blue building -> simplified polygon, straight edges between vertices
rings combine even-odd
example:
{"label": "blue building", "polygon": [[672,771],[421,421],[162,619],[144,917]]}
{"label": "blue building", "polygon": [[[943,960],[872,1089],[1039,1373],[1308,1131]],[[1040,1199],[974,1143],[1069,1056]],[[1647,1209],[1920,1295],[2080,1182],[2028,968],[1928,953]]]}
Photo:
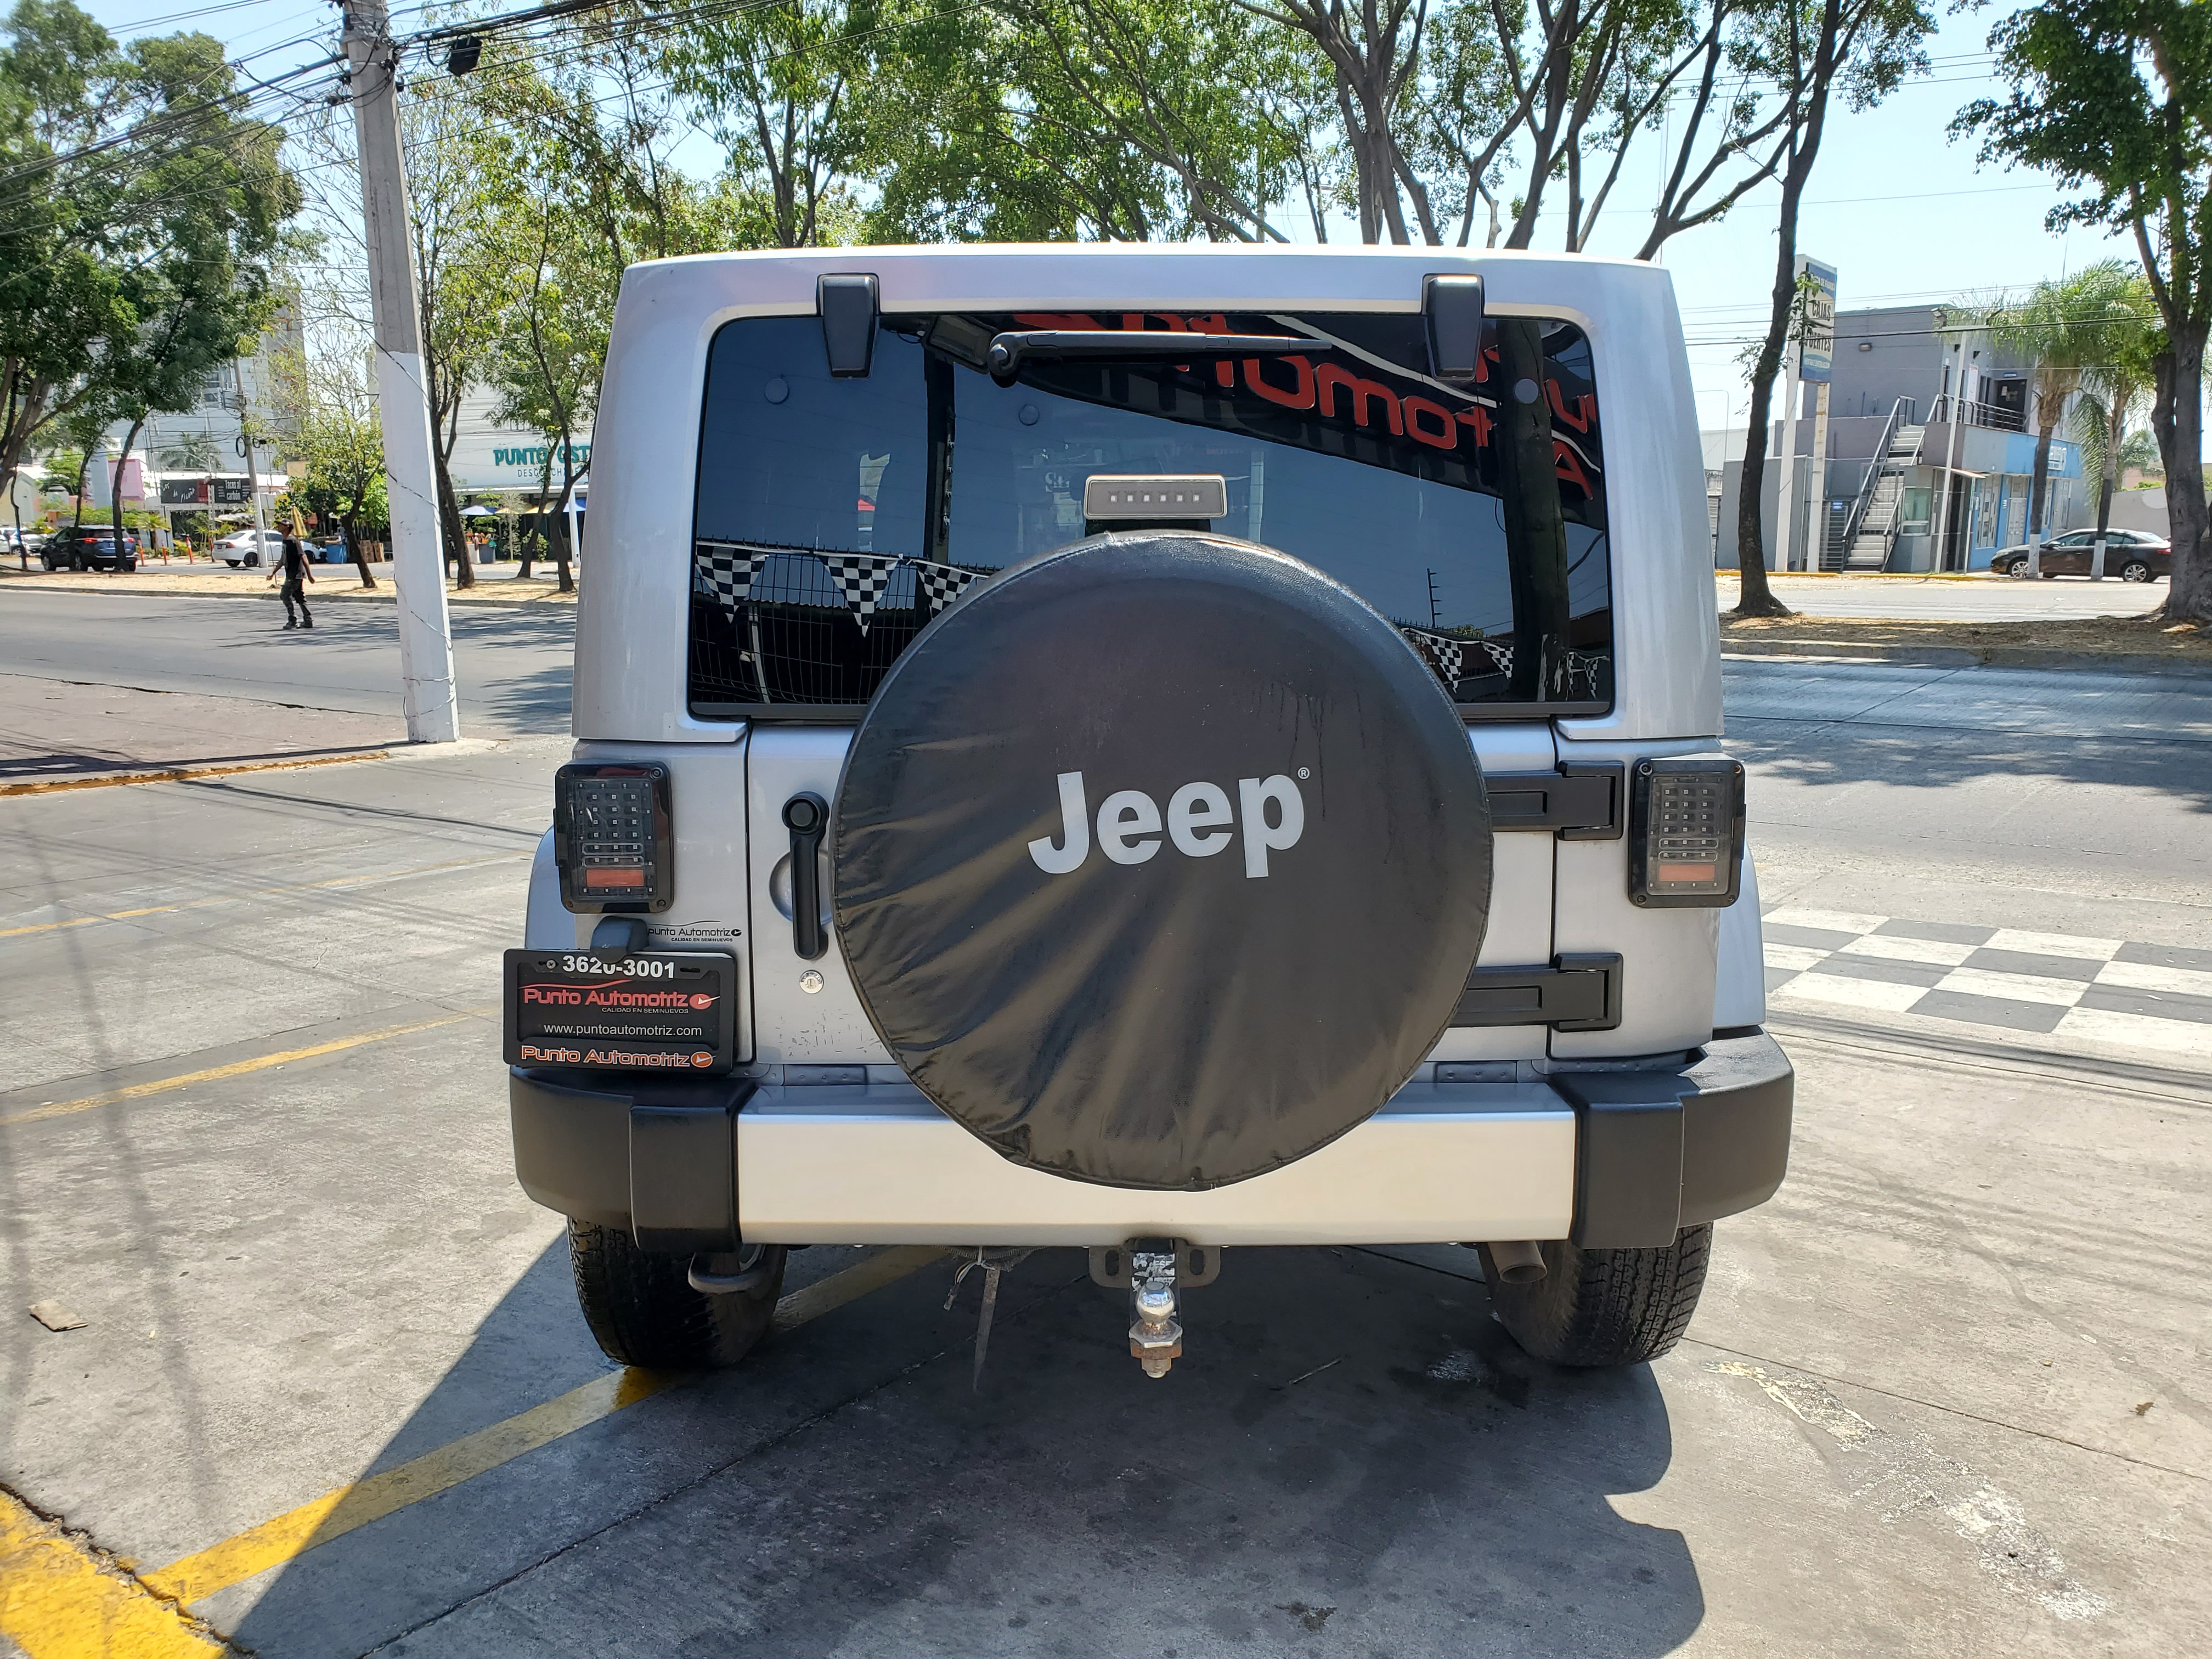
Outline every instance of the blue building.
{"label": "blue building", "polygon": [[[2026,542],[2039,422],[2033,364],[2001,353],[1986,334],[1936,306],[1838,312],[1823,466],[1815,463],[1813,388],[1808,385],[1797,426],[1796,501],[1804,505],[1791,529],[1790,568],[1895,571],[1985,569],[1996,550]],[[2050,536],[2088,522],[2095,505],[2082,484],[2079,447],[2055,435],[2050,451],[2044,532]],[[1717,484],[1716,557],[1721,566],[1735,565],[1735,504],[1742,447],[1739,434],[1732,452],[1708,444],[1709,489]],[[1780,539],[1771,529],[1780,475],[1781,421],[1774,422],[1763,497],[1768,504],[1767,563],[1781,568]]]}

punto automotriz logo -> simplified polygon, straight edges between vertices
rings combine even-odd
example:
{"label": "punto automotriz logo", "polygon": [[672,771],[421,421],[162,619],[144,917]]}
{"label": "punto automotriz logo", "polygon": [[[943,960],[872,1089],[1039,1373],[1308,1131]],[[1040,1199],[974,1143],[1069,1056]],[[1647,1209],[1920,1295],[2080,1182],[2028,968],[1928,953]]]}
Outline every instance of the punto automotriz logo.
{"label": "punto automotriz logo", "polygon": [[[1267,777],[1238,779],[1237,805],[1220,785],[1202,781],[1184,784],[1170,795],[1164,814],[1153,798],[1140,790],[1123,789],[1106,795],[1095,818],[1097,849],[1113,864],[1142,865],[1161,851],[1162,837],[1186,857],[1202,859],[1219,854],[1241,836],[1247,878],[1267,877],[1270,854],[1297,846],[1304,828],[1304,805],[1296,781],[1284,774]],[[1091,852],[1093,823],[1082,771],[1058,774],[1057,789],[1061,823],[1058,836],[1030,840],[1026,848],[1036,866],[1050,876],[1073,872],[1084,864]]]}

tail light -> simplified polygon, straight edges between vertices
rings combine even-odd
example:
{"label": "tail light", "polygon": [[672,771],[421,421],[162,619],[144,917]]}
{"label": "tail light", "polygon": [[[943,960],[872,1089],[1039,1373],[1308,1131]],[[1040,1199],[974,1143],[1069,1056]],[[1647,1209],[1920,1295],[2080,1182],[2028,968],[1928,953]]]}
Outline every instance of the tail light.
{"label": "tail light", "polygon": [[561,767],[555,779],[555,856],[564,906],[573,913],[641,913],[665,911],[673,900],[672,841],[669,775],[665,766],[647,763],[573,763]]}
{"label": "tail light", "polygon": [[1629,896],[1635,904],[1650,908],[1726,907],[1738,897],[1745,819],[1744,773],[1741,763],[1727,759],[1650,759],[1638,762],[1631,776]]}

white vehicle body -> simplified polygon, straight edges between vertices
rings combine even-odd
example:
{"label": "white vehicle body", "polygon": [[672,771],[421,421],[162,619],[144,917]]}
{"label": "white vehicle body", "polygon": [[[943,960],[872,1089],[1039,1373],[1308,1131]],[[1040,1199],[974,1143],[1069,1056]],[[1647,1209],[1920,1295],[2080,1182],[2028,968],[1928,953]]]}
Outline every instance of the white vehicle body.
{"label": "white vehicle body", "polygon": [[[852,726],[704,718],[690,706],[687,625],[708,354],[718,330],[736,318],[815,315],[820,276],[872,272],[884,312],[1419,312],[1428,276],[1479,274],[1491,315],[1570,319],[1586,335],[1606,406],[1614,690],[1609,711],[1572,717],[1469,721],[1467,737],[1492,780],[1718,754],[1723,728],[1717,618],[1694,401],[1670,275],[1638,262],[1474,250],[1114,246],[850,250],[704,256],[635,267],[625,275],[599,407],[588,582],[578,615],[574,727],[579,761],[655,761],[670,770],[675,901],[647,921],[652,946],[730,951],[746,988],[736,1041],[752,1091],[735,1115],[728,1151],[736,1224],[747,1242],[1103,1246],[1157,1235],[1210,1245],[1539,1240],[1646,1243],[1650,1220],[1595,1221],[1608,1174],[1589,1141],[1595,1115],[1633,1096],[1590,1078],[1648,1079],[1654,1109],[1689,1097],[1671,1133],[1684,1177],[1657,1200],[1670,1229],[1762,1202],[1782,1176],[1771,1123],[1755,1156],[1737,1153],[1740,1126],[1696,1115],[1698,1097],[1723,1098],[1730,1042],[1748,1041],[1765,1017],[1755,878],[1745,856],[1739,897],[1723,908],[1642,908],[1629,896],[1630,841],[1500,829],[1494,839],[1494,896],[1479,969],[1541,969],[1596,952],[1620,958],[1617,1016],[1607,1030],[1560,1030],[1543,1020],[1453,1027],[1401,1091],[1367,1121],[1290,1167],[1204,1192],[1151,1192],[1073,1182],[1011,1163],[945,1115],[906,1077],[872,1027],[838,951],[806,961],[793,948],[789,855],[777,813],[799,791],[834,799]],[[573,1078],[516,1084],[518,1159],[532,1196],[574,1217],[672,1240],[684,1237],[697,1194],[652,1196],[619,1079],[600,1096]],[[544,950],[589,945],[598,917],[564,909],[550,832],[533,872],[525,945]],[[1786,1065],[1779,1134],[1788,1140]]]}

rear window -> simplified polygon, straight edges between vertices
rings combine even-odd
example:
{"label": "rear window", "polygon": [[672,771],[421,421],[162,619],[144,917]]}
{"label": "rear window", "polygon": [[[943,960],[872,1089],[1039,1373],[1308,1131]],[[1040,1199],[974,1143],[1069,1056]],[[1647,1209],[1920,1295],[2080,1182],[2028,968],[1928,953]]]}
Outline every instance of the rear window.
{"label": "rear window", "polygon": [[[1541,374],[1506,381],[1492,322],[1481,379],[1464,391],[1429,378],[1424,321],[1419,315],[1026,313],[884,318],[867,377],[831,380],[816,317],[741,319],[718,331],[710,350],[698,478],[689,676],[694,712],[730,717],[853,718],[908,642],[972,581],[1085,536],[1084,483],[1094,473],[1219,473],[1228,483],[1228,513],[1213,528],[1291,553],[1347,585],[1389,618],[1473,717],[1601,712],[1612,702],[1610,590],[1600,410],[1585,337],[1565,322],[1525,323],[1517,349],[1540,353]],[[1007,330],[1138,329],[1310,337],[1312,352],[1234,361],[1027,362],[1015,385],[1001,387],[980,367],[993,336]]]}

